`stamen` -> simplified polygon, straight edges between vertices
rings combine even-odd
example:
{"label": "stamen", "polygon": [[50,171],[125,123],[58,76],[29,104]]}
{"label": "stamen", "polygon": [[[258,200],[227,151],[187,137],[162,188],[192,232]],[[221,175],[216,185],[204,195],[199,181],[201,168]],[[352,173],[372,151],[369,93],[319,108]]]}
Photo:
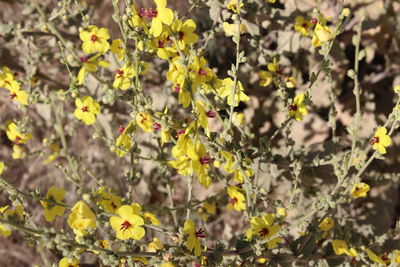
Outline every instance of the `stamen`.
{"label": "stamen", "polygon": [[200,229],[196,231],[195,236],[196,234],[196,237],[200,238],[204,238],[206,237],[204,233],[205,233],[205,230],[202,228],[200,228]]}
{"label": "stamen", "polygon": [[96,35],[92,35],[91,38],[91,40],[93,43],[97,41],[98,39],[98,38]]}
{"label": "stamen", "polygon": [[379,137],[375,136],[377,137],[372,138],[370,142],[371,146],[372,145],[376,143],[379,143],[380,140]]}
{"label": "stamen", "polygon": [[262,237],[266,237],[269,233],[268,227],[267,229],[266,227],[264,228],[263,229],[259,231],[260,236]]}
{"label": "stamen", "polygon": [[121,225],[120,231],[121,230],[123,230],[124,231],[130,228],[131,226],[130,222],[128,221],[124,221]]}

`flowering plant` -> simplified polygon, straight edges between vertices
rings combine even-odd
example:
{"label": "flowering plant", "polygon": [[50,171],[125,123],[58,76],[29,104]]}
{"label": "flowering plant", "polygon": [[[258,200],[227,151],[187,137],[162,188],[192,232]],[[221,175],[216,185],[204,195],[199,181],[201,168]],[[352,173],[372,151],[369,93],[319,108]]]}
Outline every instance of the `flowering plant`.
{"label": "flowering plant", "polygon": [[[400,71],[392,67],[384,73],[375,74],[383,65],[398,64],[393,54],[398,50],[398,38],[393,37],[394,48],[378,49],[379,41],[370,36],[396,25],[399,4],[381,0],[393,21],[378,22],[382,28],[371,31],[375,16],[369,6],[318,1],[304,9],[289,0],[231,0],[147,1],[113,0],[98,4],[87,1],[63,0],[59,1],[33,1],[8,3],[18,14],[0,25],[0,38],[5,41],[0,51],[8,60],[1,60],[0,83],[1,158],[0,163],[0,233],[3,245],[24,239],[34,253],[38,266],[224,266],[288,265],[343,266],[355,265],[400,266],[399,234],[400,226],[395,213],[393,224],[379,227],[365,214],[381,212],[376,199],[389,199],[384,186],[394,187],[400,176],[392,168],[398,160],[395,151],[400,114]],[[382,95],[391,95],[384,103],[373,101]],[[387,64],[374,65],[380,58],[388,60]],[[383,74],[387,80],[373,87]]]}

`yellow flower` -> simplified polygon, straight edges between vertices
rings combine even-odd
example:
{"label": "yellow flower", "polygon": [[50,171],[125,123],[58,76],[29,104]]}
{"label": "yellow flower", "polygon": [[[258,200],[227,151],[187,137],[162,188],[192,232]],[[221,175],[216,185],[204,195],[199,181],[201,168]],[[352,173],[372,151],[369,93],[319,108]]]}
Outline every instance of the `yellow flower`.
{"label": "yellow flower", "polygon": [[325,18],[321,15],[314,29],[313,37],[312,39],[312,43],[314,47],[318,47],[325,43],[329,41],[333,38],[333,32],[331,28],[327,26],[326,25],[326,21],[330,18]]}
{"label": "yellow flower", "polygon": [[[227,9],[233,11],[234,13],[238,13],[238,1],[240,0],[231,0],[228,4]],[[242,8],[244,5],[243,0],[241,0],[240,3],[239,8]]]}
{"label": "yellow flower", "polygon": [[131,137],[127,134],[123,133],[116,139],[115,145],[118,146],[112,151],[119,157],[123,157],[132,147],[132,141]]}
{"label": "yellow flower", "polygon": [[292,104],[288,106],[289,112],[289,116],[295,118],[296,121],[301,121],[303,120],[303,116],[304,116],[309,113],[308,112],[306,105],[303,103],[305,98],[305,95],[303,94],[299,94],[295,96],[295,97]]}
{"label": "yellow flower", "polygon": [[275,3],[277,1],[275,0],[268,0],[269,3]]}
{"label": "yellow flower", "polygon": [[358,184],[354,184],[351,191],[351,195],[355,198],[365,197],[369,191],[370,190],[370,186],[368,184],[364,183],[356,183]]}
{"label": "yellow flower", "polygon": [[[251,228],[247,231],[246,236],[247,234],[247,239],[251,239],[253,235],[257,235],[263,239],[268,239],[278,233],[278,232],[281,228],[281,226],[276,224],[274,224],[275,215],[273,214],[267,213],[260,217],[253,217],[251,220]],[[268,249],[272,249],[276,247],[279,242],[281,241],[281,237],[277,237],[267,242],[267,245]]]}
{"label": "yellow flower", "polygon": [[287,215],[287,213],[286,208],[282,207],[281,207],[277,209],[277,213],[280,217],[280,218],[284,219]]}
{"label": "yellow flower", "polygon": [[51,154],[44,160],[43,161],[44,164],[48,164],[55,160],[58,156],[61,149],[56,143],[51,143],[49,147],[50,149],[53,153]]}
{"label": "yellow flower", "polygon": [[376,263],[386,266],[386,264],[384,260],[373,252],[367,248],[365,248],[365,252],[366,252],[370,260]]}
{"label": "yellow flower", "polygon": [[179,103],[182,104],[184,108],[188,107],[190,105],[191,101],[191,93],[187,90],[186,85],[187,70],[181,63],[180,65],[179,57],[175,57],[170,65],[169,69],[166,75],[167,79],[173,83],[174,83],[174,92],[178,92],[179,93],[178,98]]}
{"label": "yellow flower", "polygon": [[334,221],[331,217],[327,217],[319,224],[319,228],[324,231],[329,231],[334,225]]}
{"label": "yellow flower", "polygon": [[297,84],[297,83],[295,78],[291,76],[292,77],[287,77],[285,81],[285,84],[287,88],[295,88]]}
{"label": "yellow flower", "polygon": [[198,35],[193,32],[196,30],[196,23],[191,19],[187,19],[184,23],[180,20],[176,20],[171,26],[171,30],[176,33],[177,33],[177,39],[180,50],[184,50],[186,46],[195,43],[199,39]]}
{"label": "yellow flower", "polygon": [[312,28],[313,24],[309,20],[305,20],[303,16],[297,16],[295,19],[295,30],[301,33],[302,36],[308,36],[311,28]]}
{"label": "yellow flower", "polygon": [[[5,236],[3,237],[7,237],[10,236],[12,232],[11,231],[10,227],[8,225],[0,223],[0,235]],[[9,206],[2,206],[4,207],[0,207],[0,214],[2,214],[7,210]]]}
{"label": "yellow flower", "polygon": [[120,126],[118,131],[121,135],[116,139],[115,143],[115,147],[112,147],[111,150],[114,153],[119,157],[123,157],[127,152],[129,152],[133,145],[132,139],[130,135],[134,130],[134,126],[136,122],[137,121],[133,120],[128,123],[128,124],[126,128],[122,126]]}
{"label": "yellow flower", "polygon": [[20,132],[17,125],[13,122],[9,123],[6,130],[6,134],[9,140],[13,142],[13,143],[17,145],[20,144],[24,144],[30,139],[31,139],[32,136],[33,135]]}
{"label": "yellow flower", "polygon": [[160,267],[175,267],[175,265],[171,262],[164,262],[166,263],[161,263]]}
{"label": "yellow flower", "polygon": [[399,94],[400,92],[400,85],[396,85],[393,89],[395,93]]}
{"label": "yellow flower", "polygon": [[[0,207],[0,214],[6,213],[5,214],[6,216],[10,216],[12,220],[17,220],[22,223],[22,222],[24,218],[23,213],[23,209],[22,205],[18,204],[14,209],[11,210],[7,208],[9,208],[9,206],[6,206]],[[0,235],[7,237],[11,235],[11,228],[6,224],[4,224],[0,223]]]}
{"label": "yellow flower", "polygon": [[269,85],[273,80],[272,74],[268,71],[262,71],[262,70],[257,73],[259,74],[261,81],[260,80],[259,85],[265,87]]}
{"label": "yellow flower", "polygon": [[72,207],[71,212],[68,218],[68,224],[73,230],[76,236],[82,236],[87,234],[87,230],[96,228],[96,220],[97,222],[96,216],[93,212],[85,202],[81,200],[82,201],[79,201]]}
{"label": "yellow flower", "polygon": [[3,87],[10,91],[12,90],[17,91],[21,90],[20,89],[20,86],[17,80],[16,81],[13,73],[9,68],[4,66],[2,69],[2,71],[0,74],[0,87]]}
{"label": "yellow flower", "polygon": [[26,155],[25,151],[23,147],[19,145],[13,145],[13,149],[12,158],[15,159],[21,159],[26,157]]}
{"label": "yellow flower", "polygon": [[87,30],[81,30],[80,34],[80,38],[83,42],[82,45],[82,49],[85,53],[90,54],[97,52],[101,54],[105,53],[109,50],[110,46],[110,45],[107,40],[111,37],[110,36],[108,29],[104,28],[100,28],[100,30],[97,26],[93,25],[89,25],[91,26],[88,26]]}
{"label": "yellow flower", "polygon": [[209,217],[210,216],[216,214],[216,207],[215,203],[205,202],[204,202],[202,206],[197,209],[197,211],[199,215],[203,220],[203,221],[207,221]]}
{"label": "yellow flower", "polygon": [[171,137],[171,135],[169,131],[161,131],[161,145],[165,145],[163,144],[168,143]]}
{"label": "yellow flower", "polygon": [[193,121],[186,129],[184,132],[179,135],[176,145],[172,149],[172,155],[178,159],[173,161],[169,161],[169,164],[176,169],[177,169],[179,174],[186,176],[196,173],[198,177],[199,182],[203,187],[208,188],[212,181],[211,177],[208,174],[208,169],[213,160],[213,159],[209,157],[206,151],[204,144],[201,144],[199,140],[197,141],[197,145],[195,146],[192,139],[190,138],[189,133],[193,131],[197,121]]}
{"label": "yellow flower", "polygon": [[28,105],[28,95],[25,91],[21,90],[13,89],[14,88],[10,89],[10,95],[9,95],[12,100],[15,100],[24,105]]}
{"label": "yellow flower", "polygon": [[283,70],[280,67],[278,63],[278,61],[276,57],[274,57],[272,62],[268,63],[267,67],[269,72],[276,74],[280,74],[278,75],[282,74]]}
{"label": "yellow flower", "polygon": [[[41,201],[41,205],[43,206],[45,210],[44,213],[46,221],[51,222],[53,221],[56,216],[61,216],[63,215],[65,210],[64,204],[65,203],[61,201],[64,197],[65,193],[63,188],[58,189],[56,186],[52,186],[52,187],[48,189],[45,199],[55,202],[57,202],[53,203],[45,201]],[[61,204],[62,205],[59,205],[55,204],[57,203]]]}
{"label": "yellow flower", "polygon": [[233,125],[235,125],[237,127],[243,127],[245,123],[245,117],[243,113],[239,113],[235,112],[234,111],[232,121]]}
{"label": "yellow flower", "polygon": [[75,104],[77,108],[75,109],[74,114],[76,118],[83,121],[86,125],[90,125],[94,123],[96,120],[96,116],[100,111],[100,107],[99,103],[93,100],[91,96],[86,96],[81,99],[77,99],[75,100]]}
{"label": "yellow flower", "polygon": [[194,57],[192,62],[189,66],[189,74],[191,79],[194,84],[201,84],[207,82],[211,80],[215,77],[215,75],[211,69],[207,67],[208,63],[206,59],[203,57]]}
{"label": "yellow flower", "polygon": [[139,126],[140,127],[146,132],[151,132],[153,129],[153,120],[150,114],[145,113],[143,112],[139,112],[136,117],[136,121]]}
{"label": "yellow flower", "polygon": [[346,254],[347,255],[352,257],[356,257],[357,255],[357,253],[354,248],[349,248],[347,244],[344,240],[333,240],[332,242],[332,246],[336,255]]}
{"label": "yellow flower", "polygon": [[263,264],[271,260],[269,258],[261,257],[263,258],[258,258],[257,261],[258,263]]}
{"label": "yellow flower", "polygon": [[376,131],[373,138],[372,138],[370,142],[373,146],[373,149],[378,151],[381,154],[386,154],[386,147],[390,145],[391,144],[391,140],[390,136],[385,133],[387,133],[387,129],[384,127],[379,127]]}
{"label": "yellow flower", "polygon": [[229,105],[234,105],[235,107],[238,106],[240,101],[248,101],[249,97],[244,93],[244,89],[241,82],[239,81],[237,82],[237,86],[236,91],[234,95],[232,95],[232,91],[234,86],[234,81],[230,78],[225,78],[222,83],[222,87],[218,89],[218,93],[220,97],[224,98],[227,97],[228,106]]}
{"label": "yellow flower", "polygon": [[[98,243],[99,243],[98,248],[104,249],[108,249],[109,247],[109,241],[107,240],[99,240]],[[100,254],[102,252],[99,250],[93,249],[95,250],[88,250],[96,254]]]}
{"label": "yellow flower", "polygon": [[152,242],[150,243],[149,243],[147,251],[150,252],[157,252],[155,251],[160,250],[165,247],[164,246],[160,240],[156,237],[154,237]]}
{"label": "yellow flower", "polygon": [[143,28],[146,33],[148,33],[147,22],[142,18],[147,17],[147,14],[143,8],[139,15],[134,4],[133,3],[131,7],[132,15],[131,20],[129,21],[133,27],[142,28]]}
{"label": "yellow flower", "polygon": [[117,55],[118,60],[121,61],[124,59],[126,52],[124,48],[124,44],[122,40],[120,39],[115,39],[112,41],[111,48],[112,49],[110,49],[112,53]]}
{"label": "yellow flower", "polygon": [[154,0],[154,3],[155,1],[157,7],[155,11],[148,17],[153,17],[151,26],[150,31],[150,32],[154,37],[158,37],[161,33],[163,28],[162,25],[163,23],[169,26],[173,21],[174,19],[174,15],[172,10],[166,7],[168,1],[164,0]]}
{"label": "yellow flower", "polygon": [[203,127],[207,136],[210,137],[210,131],[206,114],[205,107],[204,103],[201,101],[195,101],[197,110],[198,120],[198,124]]}
{"label": "yellow flower", "polygon": [[116,195],[112,194],[108,192],[106,187],[102,187],[95,193],[101,197],[96,203],[102,206],[106,212],[113,213],[120,207],[122,202],[122,198]]}
{"label": "yellow flower", "polygon": [[103,60],[98,60],[101,54],[97,54],[89,58],[85,56],[86,57],[81,57],[80,60],[82,64],[82,66],[78,73],[77,80],[77,84],[80,85],[84,84],[86,77],[88,72],[95,72],[97,71],[97,67],[107,67],[111,64],[107,61]]}
{"label": "yellow flower", "polygon": [[113,84],[113,86],[115,89],[126,90],[130,87],[131,83],[131,79],[135,76],[135,71],[133,67],[126,64],[124,64],[124,66],[120,69],[118,69],[114,72],[116,73],[115,76]]}
{"label": "yellow flower", "polygon": [[161,58],[162,59],[168,60],[168,59],[177,55],[177,50],[173,47],[169,46],[172,44],[172,40],[171,40],[169,35],[168,28],[164,25],[162,34],[156,38],[154,38],[152,43],[151,44],[152,48],[157,51],[157,56]]}
{"label": "yellow flower", "polygon": [[240,28],[239,29],[237,24],[232,24],[225,22],[223,24],[223,28],[226,36],[231,37],[229,36],[234,36],[245,33],[246,31],[246,27],[242,24],[240,24]]}
{"label": "yellow flower", "polygon": [[75,258],[72,259],[65,257],[63,258],[59,261],[59,265],[57,266],[62,267],[79,267],[79,261]]}
{"label": "yellow flower", "polygon": [[114,216],[110,218],[110,222],[111,226],[116,232],[116,237],[122,240],[126,240],[131,238],[137,240],[141,240],[145,234],[145,229],[140,226],[144,225],[144,219],[140,216],[141,208],[139,204],[136,203],[132,205],[124,205],[118,208],[117,212],[118,216]]}
{"label": "yellow flower", "polygon": [[192,151],[195,153],[188,153],[188,159],[190,163],[189,168],[193,170],[198,176],[199,183],[204,187],[207,188],[211,185],[212,181],[211,177],[208,174],[208,168],[210,168],[210,164],[212,163],[213,159],[209,157],[206,151],[204,144],[198,143],[198,144],[195,151]]}
{"label": "yellow flower", "polygon": [[227,192],[230,198],[229,201],[227,208],[230,209],[234,209],[238,211],[247,209],[246,208],[245,204],[245,200],[246,200],[244,195],[238,187],[234,186],[230,186],[227,188]]}
{"label": "yellow flower", "polygon": [[342,15],[345,17],[349,16],[350,14],[350,9],[348,8],[344,8],[342,11]]}
{"label": "yellow flower", "polygon": [[156,226],[160,225],[160,223],[156,216],[152,213],[148,212],[145,212],[143,215],[144,218],[151,222],[151,224],[156,225]]}
{"label": "yellow flower", "polygon": [[[220,153],[226,159],[226,163],[224,166],[224,170],[228,173],[233,173],[234,175],[234,179],[239,183],[243,183],[243,173],[240,167],[235,167],[235,164],[234,157],[231,153],[222,150]],[[244,174],[248,177],[253,176],[254,172],[251,168],[247,168],[244,170]],[[246,158],[244,162],[247,165],[251,165],[252,163],[251,159],[247,158]]]}
{"label": "yellow flower", "polygon": [[399,264],[400,262],[400,250],[394,250],[392,251],[393,259],[392,257],[392,262]]}
{"label": "yellow flower", "polygon": [[5,168],[5,166],[4,162],[0,161],[0,174],[1,176]]}
{"label": "yellow flower", "polygon": [[201,254],[201,246],[199,238],[205,238],[204,231],[201,227],[199,230],[196,230],[196,227],[194,223],[191,219],[185,221],[184,226],[184,233],[188,235],[188,238],[186,242],[186,246],[191,253],[193,251],[196,257],[200,256]]}

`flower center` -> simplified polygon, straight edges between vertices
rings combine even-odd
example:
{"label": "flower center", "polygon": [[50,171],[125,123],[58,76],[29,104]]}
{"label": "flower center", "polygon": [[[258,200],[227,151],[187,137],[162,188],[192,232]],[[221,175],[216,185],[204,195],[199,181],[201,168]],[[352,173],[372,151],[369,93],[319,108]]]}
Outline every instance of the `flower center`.
{"label": "flower center", "polygon": [[211,157],[206,156],[199,159],[199,160],[202,165],[207,165],[213,162],[213,159],[209,158]]}
{"label": "flower center", "polygon": [[176,135],[177,139],[180,135],[185,133],[185,130],[181,129],[182,130],[178,130]]}
{"label": "flower center", "polygon": [[142,8],[139,13],[139,16],[143,18],[153,18],[157,17],[158,13],[157,10],[153,10],[152,8],[147,8],[149,9]]}
{"label": "flower center", "polygon": [[205,70],[201,69],[198,71],[198,74],[202,76],[205,76],[209,73]]}
{"label": "flower center", "polygon": [[232,197],[229,201],[229,203],[233,205],[237,203],[238,201],[238,200],[235,196],[233,199]]}
{"label": "flower center", "polygon": [[183,40],[184,36],[184,32],[180,31],[178,34],[178,38],[180,41]]}
{"label": "flower center", "polygon": [[318,19],[314,18],[311,20],[311,23],[315,25],[316,24],[318,23]]}
{"label": "flower center", "polygon": [[93,43],[97,41],[98,39],[98,37],[97,36],[93,34],[91,37],[91,40]]}
{"label": "flower center", "polygon": [[265,228],[261,228],[263,229],[259,231],[259,235],[262,237],[266,237],[269,233],[269,232],[268,228],[264,227]]}
{"label": "flower center", "polygon": [[154,130],[160,130],[162,128],[161,124],[154,122],[153,127]]}
{"label": "flower center", "polygon": [[209,118],[215,118],[216,116],[216,112],[212,110],[206,112],[206,116]]}
{"label": "flower center", "polygon": [[88,62],[88,57],[81,57],[79,58],[81,62],[85,63]]}
{"label": "flower center", "polygon": [[174,92],[176,92],[176,93],[180,92],[181,88],[180,89],[180,84],[176,84],[174,88]]}
{"label": "flower center", "polygon": [[371,139],[370,144],[372,144],[372,145],[376,143],[379,143],[380,140],[379,137],[375,136],[375,137]]}
{"label": "flower center", "polygon": [[132,226],[129,221],[124,221],[121,225],[121,226],[120,230],[125,231],[131,227]]}
{"label": "flower center", "polygon": [[81,108],[82,112],[88,112],[89,110],[90,109],[86,106],[84,106]]}
{"label": "flower center", "polygon": [[10,99],[14,99],[17,95],[16,93],[12,93],[11,95],[10,93]]}
{"label": "flower center", "polygon": [[162,40],[158,40],[157,44],[158,42],[158,47],[160,48],[164,48],[164,41]]}
{"label": "flower center", "polygon": [[126,128],[122,126],[120,126],[118,130],[119,135],[120,134],[123,134]]}
{"label": "flower center", "polygon": [[387,253],[384,253],[381,257],[382,260],[384,261],[388,261],[389,259],[387,255]]}
{"label": "flower center", "polygon": [[124,71],[120,69],[118,69],[115,71],[118,76],[118,78],[123,77],[124,73]]}
{"label": "flower center", "polygon": [[196,231],[195,236],[196,234],[196,237],[200,238],[204,238],[206,237],[204,233],[205,233],[205,230],[202,228],[200,228],[200,229]]}
{"label": "flower center", "polygon": [[288,108],[289,111],[297,111],[297,105],[289,105]]}
{"label": "flower center", "polygon": [[22,138],[20,136],[16,136],[14,142],[15,144],[19,144]]}

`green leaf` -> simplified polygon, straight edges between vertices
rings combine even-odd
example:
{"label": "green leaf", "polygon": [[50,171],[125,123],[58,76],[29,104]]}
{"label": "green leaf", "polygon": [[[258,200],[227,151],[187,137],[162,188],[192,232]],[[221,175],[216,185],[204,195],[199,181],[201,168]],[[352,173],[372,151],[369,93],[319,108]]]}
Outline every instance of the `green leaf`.
{"label": "green leaf", "polygon": [[259,26],[253,23],[248,21],[249,20],[244,20],[242,21],[248,32],[251,36],[253,36],[260,35],[260,31]]}
{"label": "green leaf", "polygon": [[239,255],[242,259],[245,259],[253,255],[253,250],[251,247],[251,242],[243,240],[237,240],[235,246],[236,249]]}

